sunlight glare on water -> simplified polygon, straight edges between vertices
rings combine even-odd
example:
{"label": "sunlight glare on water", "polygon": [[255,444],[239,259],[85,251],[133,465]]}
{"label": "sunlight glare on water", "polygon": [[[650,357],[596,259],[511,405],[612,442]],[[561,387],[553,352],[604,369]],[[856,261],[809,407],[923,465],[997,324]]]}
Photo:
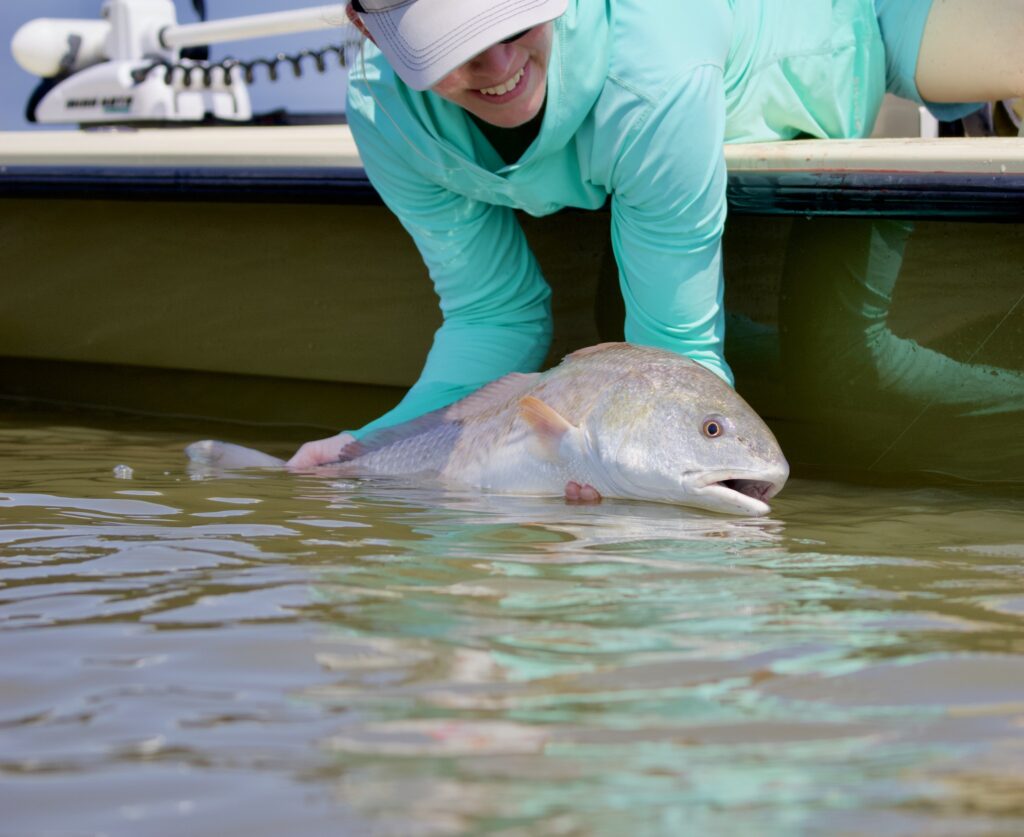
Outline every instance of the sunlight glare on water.
{"label": "sunlight glare on water", "polygon": [[114,421],[82,428],[69,419],[3,415],[0,432],[0,833],[26,835],[305,834],[624,834],[736,833],[1009,834],[1024,831],[1024,503],[1021,492],[942,487],[880,488],[794,479],[760,521],[708,516],[656,504],[609,502],[588,506],[265,471],[223,476],[189,474],[181,448],[199,435]]}

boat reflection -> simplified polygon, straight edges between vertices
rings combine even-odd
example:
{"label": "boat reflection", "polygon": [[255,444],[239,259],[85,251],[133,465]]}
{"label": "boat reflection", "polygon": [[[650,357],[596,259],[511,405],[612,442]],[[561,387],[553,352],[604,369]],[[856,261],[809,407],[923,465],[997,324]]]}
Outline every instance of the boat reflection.
{"label": "boat reflection", "polygon": [[[918,470],[970,480],[1012,481],[1024,474],[1024,296],[1021,291],[1024,238],[1018,226],[884,219],[816,217],[776,221],[775,244],[786,241],[773,267],[778,273],[778,308],[774,317],[742,297],[752,279],[740,276],[729,298],[734,315],[728,356],[735,367],[740,390],[751,381],[750,401],[771,419],[792,462],[878,475]],[[740,264],[746,270],[756,269],[755,263]]]}

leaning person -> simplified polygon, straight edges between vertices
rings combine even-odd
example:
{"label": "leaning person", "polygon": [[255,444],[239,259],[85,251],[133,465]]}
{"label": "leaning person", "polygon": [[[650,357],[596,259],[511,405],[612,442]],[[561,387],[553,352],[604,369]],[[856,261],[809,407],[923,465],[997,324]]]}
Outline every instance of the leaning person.
{"label": "leaning person", "polygon": [[370,181],[413,238],[433,280],[444,317],[418,380],[396,407],[364,428],[303,445],[288,464],[300,468],[332,461],[350,440],[444,406],[505,373],[536,371],[547,356],[552,330],[548,288],[513,211],[540,216],[568,207],[599,209],[610,199],[611,238],[625,304],[625,339],[687,355],[733,383],[723,352],[724,322],[721,240],[726,214],[726,171],[722,144],[791,139],[864,137],[870,133],[886,90],[925,104],[942,119],[958,118],[979,106],[961,103],[1004,99],[1024,93],[1024,0],[469,0],[352,0],[347,15],[369,41],[349,77],[348,120]]}

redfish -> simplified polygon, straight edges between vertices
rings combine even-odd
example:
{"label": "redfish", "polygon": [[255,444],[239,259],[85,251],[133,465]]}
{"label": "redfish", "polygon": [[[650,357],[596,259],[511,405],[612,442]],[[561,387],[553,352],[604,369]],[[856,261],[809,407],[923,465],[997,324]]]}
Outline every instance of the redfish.
{"label": "redfish", "polygon": [[[664,502],[724,513],[757,516],[769,513],[768,501],[784,487],[790,469],[774,435],[752,408],[718,376],[696,362],[670,351],[621,343],[606,343],[574,352],[546,373],[511,373],[451,405],[400,425],[374,432],[342,449],[339,462],[323,467],[331,473],[348,476],[396,476],[491,492],[538,496],[562,496],[570,482],[591,486],[603,497]],[[283,466],[283,460],[233,445],[208,440],[190,445],[186,452],[194,462],[225,468]]]}

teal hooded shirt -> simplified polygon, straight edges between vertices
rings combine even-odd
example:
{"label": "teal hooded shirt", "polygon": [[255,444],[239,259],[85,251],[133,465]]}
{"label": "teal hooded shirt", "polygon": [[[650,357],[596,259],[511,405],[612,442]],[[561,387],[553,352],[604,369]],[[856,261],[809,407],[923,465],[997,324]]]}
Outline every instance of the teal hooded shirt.
{"label": "teal hooded shirt", "polygon": [[598,209],[610,199],[612,242],[626,308],[625,339],[689,355],[732,383],[722,352],[724,327],[721,239],[726,213],[723,143],[813,137],[856,137],[869,133],[885,91],[884,52],[871,0],[588,0],[570,0],[567,12],[555,21],[545,107],[539,134],[517,162],[507,166],[464,110],[432,93],[408,89],[369,42],[349,77],[348,116],[367,174],[380,195],[415,240],[439,296],[443,319],[419,379],[396,408],[356,433],[395,424],[448,404],[507,372],[537,370],[547,354],[551,335],[550,292],[513,213],[516,209],[539,217],[567,207]]}

